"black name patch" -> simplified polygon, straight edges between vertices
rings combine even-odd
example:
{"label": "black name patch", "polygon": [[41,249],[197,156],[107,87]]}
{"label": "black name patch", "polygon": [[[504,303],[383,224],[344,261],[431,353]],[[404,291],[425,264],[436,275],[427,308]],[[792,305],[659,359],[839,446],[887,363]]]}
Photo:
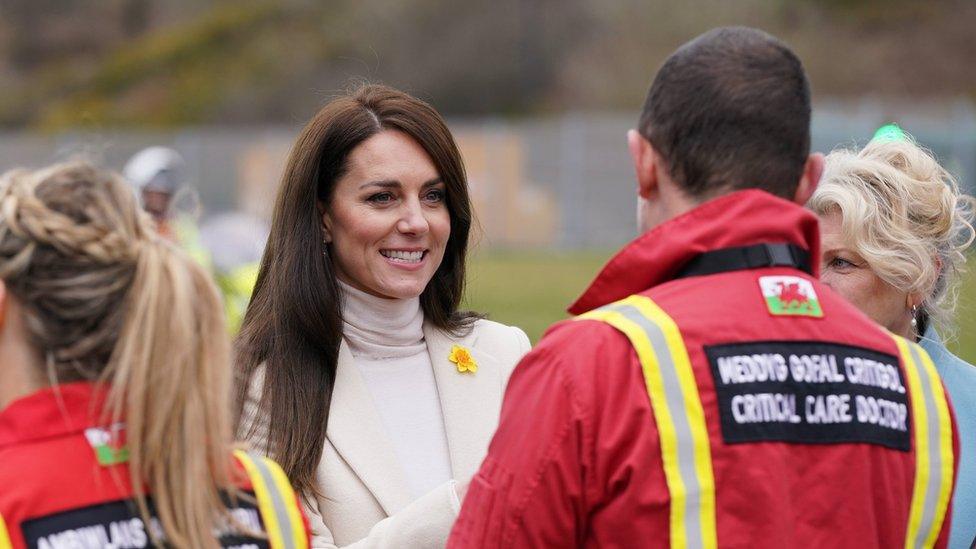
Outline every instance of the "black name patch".
{"label": "black name patch", "polygon": [[910,450],[910,419],[906,386],[897,357],[864,348],[820,342],[767,341],[705,346],[717,392],[723,438],[726,443],[773,441],[808,443],[834,443],[859,442],[876,444],[904,451]]}
{"label": "black name patch", "polygon": [[[43,549],[145,548],[153,546],[150,531],[159,539],[165,541],[161,524],[155,515],[151,499],[148,500],[151,522],[148,528],[139,515],[134,501],[124,500],[105,503],[31,519],[22,523],[22,532],[28,547]],[[237,532],[239,526],[254,532],[265,532],[259,512],[253,505],[238,498],[235,507],[229,508],[233,520],[215,527],[214,532],[222,547],[240,549],[268,549],[267,540],[257,539]]]}

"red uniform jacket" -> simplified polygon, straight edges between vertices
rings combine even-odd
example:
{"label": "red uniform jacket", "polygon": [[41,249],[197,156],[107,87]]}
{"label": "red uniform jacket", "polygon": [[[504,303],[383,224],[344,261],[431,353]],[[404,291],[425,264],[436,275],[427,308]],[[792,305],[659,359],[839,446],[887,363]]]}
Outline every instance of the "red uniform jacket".
{"label": "red uniform jacket", "polygon": [[[911,404],[923,403],[909,385],[897,340],[818,281],[819,239],[816,216],[796,205],[752,189],[717,198],[640,236],[613,258],[569,311],[579,315],[635,294],[647,297],[669,316],[680,331],[704,418],[703,436],[714,483],[712,546],[727,547],[904,547],[916,487],[917,451],[913,436],[920,425]],[[516,369],[507,388],[500,424],[481,469],[473,479],[447,547],[668,547],[675,522],[689,519],[673,512],[659,429],[635,347],[621,331],[602,321],[575,319],[556,324]],[[674,279],[680,268],[701,252],[760,243],[793,243],[811,252],[813,275],[788,267],[772,267]],[[940,381],[936,377],[931,394],[942,395],[942,439],[942,469],[928,479],[942,508],[930,497],[930,515],[946,515],[929,528],[939,547],[945,545],[948,528],[947,507],[954,474],[955,433]],[[781,314],[784,306],[800,314]]]}
{"label": "red uniform jacket", "polygon": [[[34,547],[46,548],[151,547],[149,531],[162,532],[155,519],[147,527],[140,518],[133,499],[124,449],[112,446],[110,432],[96,427],[104,394],[89,383],[70,383],[43,390],[15,401],[0,412],[0,549]],[[238,453],[242,489],[256,496],[256,503],[239,497],[231,513],[240,524],[269,535],[268,539],[257,539],[223,530],[220,539],[223,547],[282,547],[287,537],[295,548],[309,547],[307,523],[296,498],[278,467],[268,460]]]}

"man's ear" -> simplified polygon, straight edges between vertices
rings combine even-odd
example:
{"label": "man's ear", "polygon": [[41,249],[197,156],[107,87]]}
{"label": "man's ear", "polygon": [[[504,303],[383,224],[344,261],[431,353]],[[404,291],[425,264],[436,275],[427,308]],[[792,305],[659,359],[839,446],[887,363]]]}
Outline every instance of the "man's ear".
{"label": "man's ear", "polygon": [[631,129],[627,133],[628,149],[630,153],[634,167],[638,185],[637,190],[640,197],[644,199],[649,199],[658,192],[657,161],[657,156],[650,142],[646,139],[635,129]]}
{"label": "man's ear", "polygon": [[814,193],[818,185],[824,170],[824,155],[821,153],[813,153],[809,155],[804,167],[800,181],[797,187],[793,201],[800,205],[805,205]]}

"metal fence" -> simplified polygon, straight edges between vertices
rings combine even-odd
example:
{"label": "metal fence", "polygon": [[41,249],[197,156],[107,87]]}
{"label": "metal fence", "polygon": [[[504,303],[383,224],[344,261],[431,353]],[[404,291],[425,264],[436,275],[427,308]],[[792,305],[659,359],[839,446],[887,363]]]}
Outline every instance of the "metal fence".
{"label": "metal fence", "polygon": [[[480,237],[482,247],[539,247],[569,249],[616,247],[635,236],[635,186],[624,134],[635,123],[636,113],[571,113],[559,116],[514,121],[494,119],[449,121],[465,157],[476,214],[484,233]],[[167,133],[101,131],[42,136],[18,133],[0,134],[0,168],[41,165],[79,155],[120,170],[129,156],[148,145],[169,145],[184,153],[205,217],[236,209],[267,219],[286,156],[300,126],[267,128],[189,128]],[[965,101],[902,105],[866,100],[855,102],[822,102],[813,113],[813,149],[826,152],[839,145],[863,145],[879,125],[894,119],[934,152],[970,193],[976,176],[976,106]]]}

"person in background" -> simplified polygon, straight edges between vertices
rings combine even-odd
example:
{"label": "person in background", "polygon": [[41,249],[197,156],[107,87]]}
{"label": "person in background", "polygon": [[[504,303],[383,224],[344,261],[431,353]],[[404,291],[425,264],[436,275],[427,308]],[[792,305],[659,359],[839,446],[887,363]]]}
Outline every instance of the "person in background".
{"label": "person in background", "polygon": [[242,433],[278,459],[308,504],[315,546],[443,548],[469,480],[483,458],[498,419],[503,391],[511,370],[531,345],[523,332],[459,310],[465,279],[466,254],[472,215],[465,172],[457,146],[441,116],[428,104],[392,88],[372,84],[332,100],[315,115],[299,136],[288,161],[274,209],[272,225],[253,296],[238,339]]}
{"label": "person in background", "polygon": [[808,205],[819,216],[823,249],[821,280],[890,332],[919,343],[930,355],[950,395],[959,428],[961,449],[949,547],[968,549],[976,537],[976,369],[947,351],[941,336],[952,331],[952,315],[956,302],[956,286],[966,259],[965,250],[973,241],[973,198],[960,193],[957,183],[933,156],[892,126],[887,126],[861,151],[838,149],[828,155],[821,185]]}
{"label": "person in background", "polygon": [[186,163],[180,153],[168,147],[153,146],[141,150],[129,159],[123,169],[123,175],[135,188],[143,208],[155,220],[157,232],[180,246],[195,260],[208,270],[212,268],[208,251],[201,245],[196,220],[187,215],[179,215],[174,210],[174,202],[181,192],[188,190],[188,176]]}
{"label": "person in background", "polygon": [[264,221],[249,218],[243,214],[228,214],[215,217],[199,228],[195,216],[175,211],[174,202],[181,194],[191,190],[185,161],[179,152],[168,147],[154,146],[139,151],[127,162],[123,172],[126,178],[137,190],[142,206],[153,217],[158,232],[176,243],[198,263],[212,273],[223,298],[228,331],[232,335],[237,333],[248,305],[257,276],[258,262],[266,237],[266,229]]}
{"label": "person in background", "polygon": [[948,531],[946,516],[953,485],[954,431],[946,396],[924,352],[916,344],[887,333],[818,281],[819,234],[816,217],[803,207],[820,179],[824,156],[810,153],[810,93],[802,63],[784,43],[756,29],[733,27],[712,30],[683,45],[664,62],[651,85],[637,128],[626,136],[636,173],[640,235],[613,258],[569,311],[581,316],[555,325],[517,367],[507,388],[499,426],[449,539],[449,548],[514,547],[901,547],[944,546]]}
{"label": "person in background", "polygon": [[241,212],[228,212],[209,217],[200,225],[200,242],[209,252],[215,280],[224,298],[225,311],[229,334],[237,334],[247,309],[260,267],[260,261],[268,235],[268,226],[266,220]]}
{"label": "person in background", "polygon": [[70,162],[35,171],[15,170],[0,178],[0,547],[204,547],[234,546],[307,547],[310,540],[297,498],[277,465],[266,459],[234,449],[231,420],[231,364],[218,293],[205,271],[157,233],[122,177],[81,162]]}

